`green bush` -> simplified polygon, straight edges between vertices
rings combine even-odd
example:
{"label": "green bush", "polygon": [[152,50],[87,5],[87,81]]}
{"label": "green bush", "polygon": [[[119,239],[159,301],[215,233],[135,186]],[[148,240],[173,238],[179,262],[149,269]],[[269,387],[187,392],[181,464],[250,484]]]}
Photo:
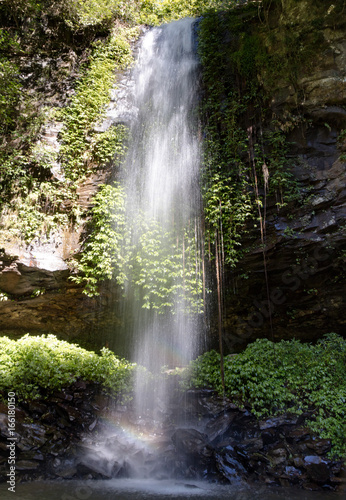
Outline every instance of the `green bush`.
{"label": "green bush", "polygon": [[79,378],[88,381],[100,383],[105,391],[115,397],[128,395],[132,389],[132,379],[136,365],[119,358],[106,348],[103,348],[100,355],[64,341],[59,340],[53,335],[39,337],[26,335],[15,342],[6,337],[0,337],[0,392],[14,391],[19,399],[32,399],[39,398],[46,393],[68,386]]}
{"label": "green bush", "polygon": [[[243,353],[225,357],[224,362],[226,395],[242,404],[250,404],[254,415],[261,417],[288,412],[299,415],[308,409],[313,411],[308,426],[321,437],[331,439],[333,445],[331,454],[340,457],[346,454],[345,434],[346,430],[346,340],[335,334],[328,334],[315,345],[303,344],[299,340],[283,341],[275,344],[267,339],[260,339],[249,345]],[[214,350],[201,356],[190,364],[189,370],[185,376],[184,387],[210,387],[216,389],[221,395],[223,391],[220,372],[220,356]]]}

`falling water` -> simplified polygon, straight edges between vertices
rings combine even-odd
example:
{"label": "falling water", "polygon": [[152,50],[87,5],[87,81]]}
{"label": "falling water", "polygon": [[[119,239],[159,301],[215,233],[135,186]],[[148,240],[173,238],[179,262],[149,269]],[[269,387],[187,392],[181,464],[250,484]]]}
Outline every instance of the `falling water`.
{"label": "falling water", "polygon": [[[129,150],[122,171],[122,182],[125,187],[127,225],[131,227],[131,250],[134,263],[128,271],[130,278],[127,282],[125,296],[130,305],[132,320],[132,331],[128,336],[133,339],[133,359],[157,374],[162,366],[173,367],[185,365],[196,353],[198,341],[198,319],[203,311],[202,296],[202,274],[200,240],[200,209],[199,170],[200,158],[197,111],[198,85],[198,63],[194,43],[194,19],[184,19],[149,31],[142,38],[138,59],[133,74],[133,104],[137,118],[131,122],[131,136]],[[146,389],[139,381],[136,399],[139,410],[144,412],[154,405],[153,396],[163,411],[166,403],[166,388],[164,384]]]}

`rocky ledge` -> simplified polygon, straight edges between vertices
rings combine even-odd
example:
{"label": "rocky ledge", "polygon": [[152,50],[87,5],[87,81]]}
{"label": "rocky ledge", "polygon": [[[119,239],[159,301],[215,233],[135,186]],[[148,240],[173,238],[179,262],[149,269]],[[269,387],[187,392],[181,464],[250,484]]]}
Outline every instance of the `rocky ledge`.
{"label": "rocky ledge", "polygon": [[9,444],[14,437],[16,443],[15,472],[17,481],[26,481],[38,479],[96,479],[118,477],[139,477],[199,479],[222,483],[245,482],[261,482],[270,485],[295,486],[310,490],[333,490],[342,491],[346,489],[345,468],[343,462],[330,459],[327,455],[331,447],[329,440],[316,438],[306,426],[306,420],[312,416],[309,412],[296,416],[288,414],[259,421],[245,408],[240,408],[229,400],[218,397],[214,392],[205,390],[191,390],[174,398],[165,410],[156,411],[155,418],[136,415],[130,406],[121,405],[101,394],[99,386],[78,380],[67,389],[40,400],[21,402],[16,407],[16,424],[14,436],[9,434],[7,405],[0,404],[0,476],[4,482],[8,471]]}

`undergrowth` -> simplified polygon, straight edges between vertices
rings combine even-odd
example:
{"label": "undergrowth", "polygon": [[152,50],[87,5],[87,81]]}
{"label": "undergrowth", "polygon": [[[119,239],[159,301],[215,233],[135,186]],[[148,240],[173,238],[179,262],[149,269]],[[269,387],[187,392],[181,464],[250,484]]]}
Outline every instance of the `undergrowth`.
{"label": "undergrowth", "polygon": [[[314,345],[296,340],[274,343],[266,339],[258,339],[247,347],[243,353],[224,357],[225,395],[242,405],[249,404],[253,414],[259,418],[288,412],[299,415],[309,410],[310,418],[306,423],[319,437],[330,439],[332,444],[331,456],[342,457],[346,456],[346,340],[336,334],[332,333],[326,335]],[[191,363],[184,377],[183,388],[200,387],[212,388],[222,394],[223,390],[220,372],[220,356],[215,350],[204,354]]]}
{"label": "undergrowth", "polygon": [[39,337],[26,335],[15,342],[6,337],[0,337],[0,393],[11,391],[15,392],[19,400],[28,399],[38,399],[45,395],[68,386],[78,379],[100,383],[105,391],[114,397],[121,397],[125,398],[131,393],[134,373],[136,365],[118,357],[107,348],[103,348],[100,355],[64,341],[58,339],[53,335]]}

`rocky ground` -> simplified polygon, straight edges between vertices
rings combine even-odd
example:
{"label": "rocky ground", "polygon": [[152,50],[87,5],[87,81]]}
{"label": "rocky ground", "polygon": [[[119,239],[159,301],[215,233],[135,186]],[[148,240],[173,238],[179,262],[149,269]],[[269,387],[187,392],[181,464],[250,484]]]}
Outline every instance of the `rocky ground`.
{"label": "rocky ground", "polygon": [[[40,479],[94,479],[117,477],[149,477],[157,479],[177,478],[184,479],[203,479],[228,484],[236,481],[255,482],[285,486],[295,485],[308,490],[346,490],[345,468],[342,462],[326,458],[331,446],[329,440],[315,438],[304,423],[311,416],[308,412],[298,417],[287,414],[259,421],[245,408],[239,408],[229,400],[222,400],[211,391],[203,390],[191,390],[174,397],[169,406],[160,412],[156,411],[155,418],[136,415],[131,407],[119,404],[100,394],[98,386],[78,381],[67,389],[40,400],[23,402],[17,405],[15,435],[16,441],[16,480],[21,481]],[[4,482],[8,471],[9,441],[10,437],[7,416],[7,406],[0,404],[0,460],[1,477]]]}

